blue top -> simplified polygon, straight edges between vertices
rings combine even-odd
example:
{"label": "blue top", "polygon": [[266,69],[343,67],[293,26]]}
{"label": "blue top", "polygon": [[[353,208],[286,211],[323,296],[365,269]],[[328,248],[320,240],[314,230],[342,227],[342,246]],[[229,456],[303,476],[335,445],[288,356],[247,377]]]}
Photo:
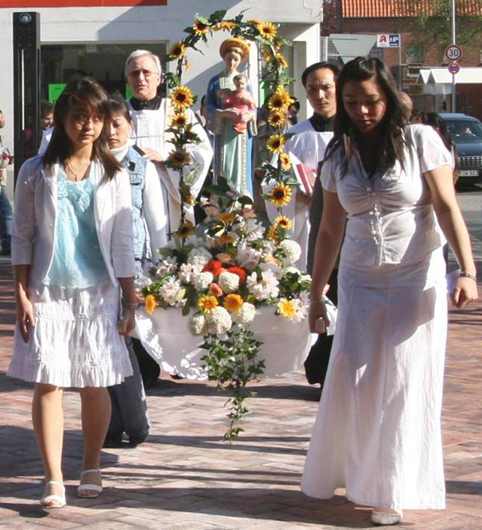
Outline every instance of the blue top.
{"label": "blue top", "polygon": [[94,206],[95,186],[90,173],[86,179],[78,182],[69,181],[62,165],[60,165],[57,189],[57,213],[55,245],[53,260],[50,268],[43,282],[48,285],[77,288],[86,288],[96,285],[109,278],[108,272],[102,255],[96,230]]}

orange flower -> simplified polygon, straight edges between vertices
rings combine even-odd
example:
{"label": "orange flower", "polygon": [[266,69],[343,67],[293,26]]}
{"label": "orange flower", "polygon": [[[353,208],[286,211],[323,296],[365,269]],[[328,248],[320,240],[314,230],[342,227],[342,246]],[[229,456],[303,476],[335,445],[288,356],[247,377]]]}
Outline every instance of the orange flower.
{"label": "orange flower", "polygon": [[235,214],[226,212],[222,212],[217,215],[217,219],[222,222],[226,224],[228,224],[233,223],[236,217]]}
{"label": "orange flower", "polygon": [[200,297],[197,303],[198,308],[205,314],[208,314],[212,312],[214,308],[218,306],[218,302],[215,296],[209,295],[205,295]]}
{"label": "orange flower", "polygon": [[210,272],[215,276],[219,276],[223,270],[223,266],[221,262],[216,260],[210,260],[205,266],[203,270],[205,272]]}
{"label": "orange flower", "polygon": [[150,294],[146,296],[145,301],[145,309],[146,311],[149,315],[153,313],[156,307],[159,305],[157,301],[155,296],[151,294]]}
{"label": "orange flower", "polygon": [[209,293],[217,298],[218,298],[224,294],[224,293],[220,286],[216,283],[211,283],[209,286]]}
{"label": "orange flower", "polygon": [[228,294],[225,299],[223,304],[226,309],[231,312],[239,312],[241,309],[243,305],[243,300],[241,296],[237,294]]}
{"label": "orange flower", "polygon": [[226,271],[237,275],[240,279],[240,284],[244,283],[246,279],[246,274],[245,270],[239,267],[233,266],[235,267],[229,267]]}
{"label": "orange flower", "polygon": [[216,242],[218,245],[233,244],[234,244],[235,240],[236,239],[232,236],[225,234],[222,235],[216,238]]}

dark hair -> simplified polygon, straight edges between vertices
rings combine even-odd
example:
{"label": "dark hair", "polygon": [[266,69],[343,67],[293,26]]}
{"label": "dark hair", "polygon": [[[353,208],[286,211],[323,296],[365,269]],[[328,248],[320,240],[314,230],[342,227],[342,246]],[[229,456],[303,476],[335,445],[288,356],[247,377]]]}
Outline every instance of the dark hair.
{"label": "dark hair", "polygon": [[99,113],[103,120],[103,127],[100,135],[95,141],[93,145],[92,158],[98,158],[105,170],[105,178],[112,179],[122,166],[109,150],[107,141],[111,119],[111,114],[107,95],[103,88],[91,77],[84,77],[70,80],[54,106],[54,129],[51,140],[43,157],[43,161],[46,166],[51,166],[57,162],[63,162],[72,155],[72,146],[69,138],[65,131],[64,125],[68,112],[77,105],[83,105],[92,113]]}
{"label": "dark hair", "polygon": [[347,82],[361,82],[374,79],[379,85],[385,94],[387,101],[386,111],[380,126],[378,148],[375,153],[372,175],[378,172],[384,172],[394,166],[395,162],[402,159],[404,142],[403,131],[406,124],[405,111],[405,106],[399,95],[395,82],[391,74],[382,61],[376,58],[364,57],[358,57],[345,64],[339,75],[337,83],[337,111],[334,129],[334,138],[330,144],[327,156],[331,155],[337,148],[342,148],[347,158],[351,156],[350,147],[357,144],[360,135],[347,113],[343,103],[343,89]]}
{"label": "dark hair", "polygon": [[455,143],[451,139],[445,121],[441,118],[439,114],[435,112],[430,112],[426,113],[423,113],[423,117],[421,123],[432,126],[434,128],[438,128],[438,132],[445,146],[449,152],[454,153],[455,165],[457,168],[459,161],[458,156],[458,152]]}
{"label": "dark hair", "polygon": [[130,114],[129,108],[124,98],[120,95],[121,94],[117,92],[109,95],[109,106],[112,119],[116,116],[121,116],[125,118],[132,125],[132,118]]}
{"label": "dark hair", "polygon": [[45,100],[41,100],[40,103],[40,114],[41,118],[45,118],[49,114],[53,113],[54,107],[54,105],[50,102]]}
{"label": "dark hair", "polygon": [[322,62],[318,62],[311,65],[306,68],[303,72],[301,78],[302,84],[306,89],[307,76],[308,78],[309,74],[320,69],[328,69],[332,71],[336,80],[339,76],[340,70],[338,66],[332,63],[327,61]]}

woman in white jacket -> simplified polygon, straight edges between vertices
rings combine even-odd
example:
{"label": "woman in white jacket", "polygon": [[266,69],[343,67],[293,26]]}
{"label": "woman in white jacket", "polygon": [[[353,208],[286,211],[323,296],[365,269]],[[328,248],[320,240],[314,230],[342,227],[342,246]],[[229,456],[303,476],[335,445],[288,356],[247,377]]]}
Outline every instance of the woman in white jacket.
{"label": "woman in white jacket", "polygon": [[[132,371],[123,337],[133,329],[135,305],[131,199],[129,181],[120,164],[108,149],[107,140],[110,118],[107,94],[92,78],[83,78],[70,82],[55,105],[53,136],[45,154],[31,159],[22,166],[17,183],[12,246],[12,261],[14,269],[17,320],[14,353],[7,375],[35,383],[32,412],[34,428],[45,471],[45,490],[40,504],[45,508],[59,508],[66,504],[62,473],[63,417],[62,406],[63,388],[78,387],[81,397],[84,450],[78,497],[96,497],[101,493],[100,454],[110,418],[110,400],[106,387],[123,381]],[[123,311],[119,320],[119,283],[123,293]]]}

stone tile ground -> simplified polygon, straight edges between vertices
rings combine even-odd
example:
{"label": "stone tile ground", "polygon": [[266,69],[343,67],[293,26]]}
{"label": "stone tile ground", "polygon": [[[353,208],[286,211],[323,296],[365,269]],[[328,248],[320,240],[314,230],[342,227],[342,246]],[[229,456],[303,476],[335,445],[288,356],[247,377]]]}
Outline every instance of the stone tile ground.
{"label": "stone tile ground", "polygon": [[[80,469],[81,444],[78,394],[67,391],[65,398],[66,433],[64,457],[68,504],[66,508],[46,515],[35,503],[42,493],[42,469],[31,426],[30,412],[31,386],[5,377],[12,344],[14,316],[11,270],[8,260],[0,260],[0,527],[25,530],[46,529],[130,530],[137,529],[175,530],[271,530],[372,528],[369,510],[352,505],[341,494],[330,501],[317,501],[302,495],[299,490],[301,472],[318,403],[318,389],[308,386],[301,371],[255,384],[257,395],[249,404],[251,412],[244,427],[246,432],[233,447],[221,440],[226,427],[224,397],[216,394],[211,384],[173,380],[165,375],[149,393],[148,400],[153,426],[148,442],[136,448],[103,450],[102,463],[106,489],[98,500],[78,500],[75,495]],[[482,301],[467,311],[451,311],[444,401],[443,422],[448,509],[443,511],[407,512],[400,528],[423,530],[482,530]],[[478,214],[480,195],[464,197],[478,261],[482,259],[482,239]]]}

